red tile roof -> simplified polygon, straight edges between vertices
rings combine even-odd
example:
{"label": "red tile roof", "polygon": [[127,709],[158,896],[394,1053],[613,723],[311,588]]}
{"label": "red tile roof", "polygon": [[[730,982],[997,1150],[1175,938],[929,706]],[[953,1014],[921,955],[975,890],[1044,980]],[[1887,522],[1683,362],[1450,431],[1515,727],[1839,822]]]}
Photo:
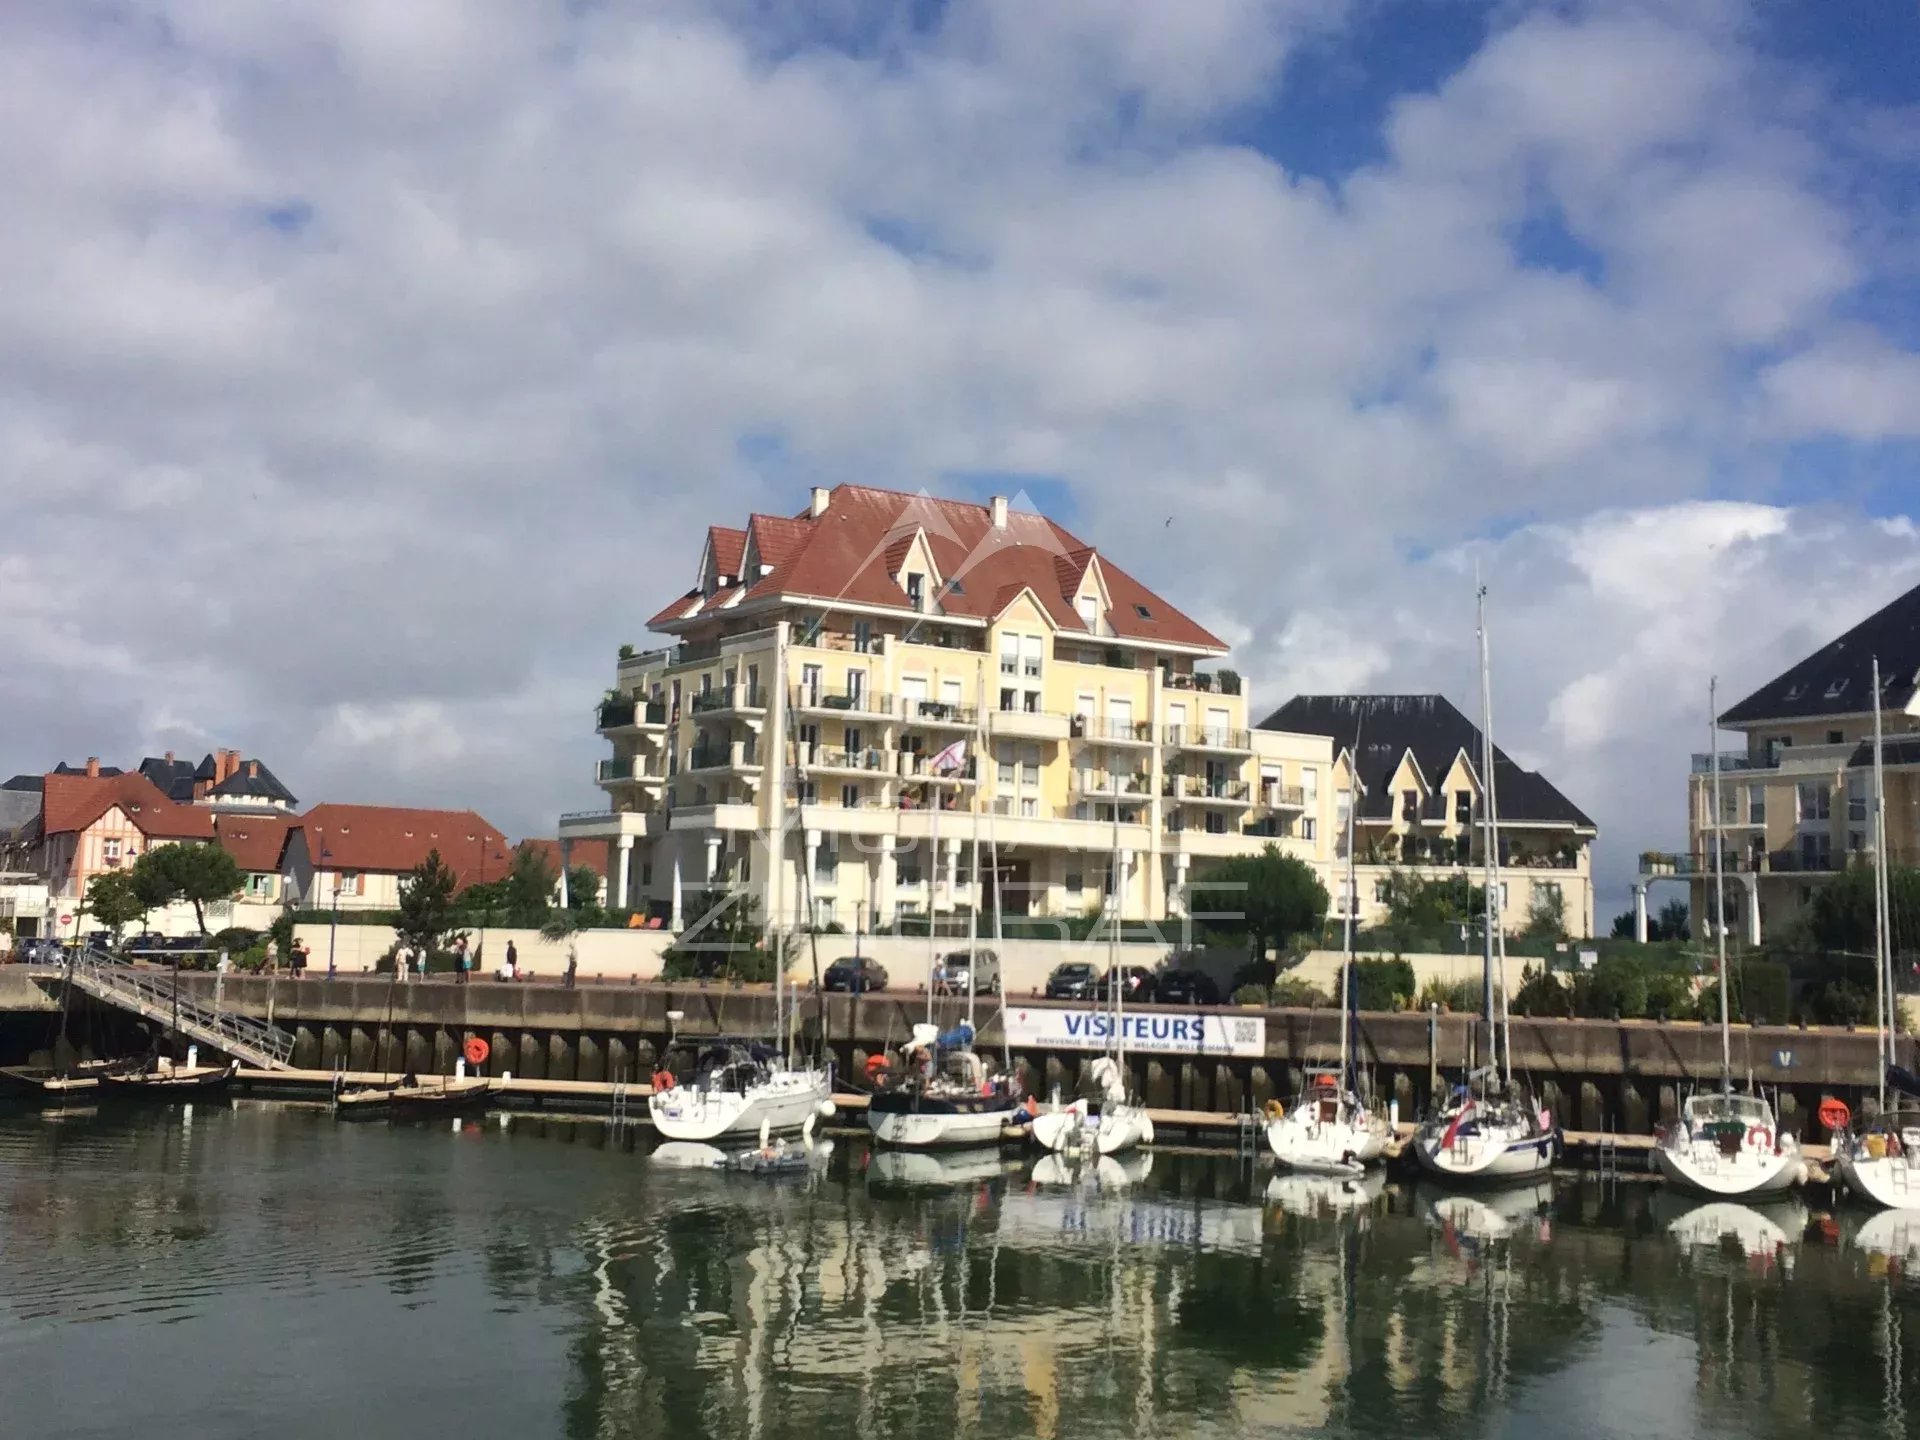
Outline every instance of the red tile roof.
{"label": "red tile roof", "polygon": [[[609,875],[609,842],[602,840],[576,840],[570,843],[570,855],[572,867],[589,866],[603,881]],[[515,850],[537,849],[557,878],[562,864],[559,840],[547,838],[528,838],[521,841]]]}
{"label": "red tile roof", "polygon": [[[746,602],[782,595],[904,609],[909,605],[903,588],[890,572],[917,531],[923,533],[942,581],[960,580],[960,590],[943,587],[937,597],[941,611],[952,616],[991,619],[1024,587],[1030,588],[1061,631],[1087,631],[1073,604],[1074,591],[1096,551],[1049,519],[1032,513],[1009,512],[1004,530],[995,530],[989,506],[852,485],[834,487],[824,513],[784,518],[756,515],[748,521],[750,547],[773,572],[742,576]],[[1115,637],[1224,652],[1225,643],[1103,556],[1100,567],[1113,606],[1104,620]],[[692,589],[652,617],[652,628],[669,629],[739,601],[739,587],[728,587],[707,598]]]}
{"label": "red tile roof", "polygon": [[738,578],[746,537],[745,530],[714,526],[708,530],[708,542],[714,554],[715,566],[719,575],[731,578]]}
{"label": "red tile roof", "polygon": [[463,885],[505,877],[511,864],[505,837],[475,812],[322,803],[300,817],[309,859],[315,869],[333,872],[368,872],[401,873],[415,868],[435,849]]}
{"label": "red tile roof", "polygon": [[213,839],[212,815],[206,810],[173,802],[151,781],[137,772],[106,777],[52,773],[44,776],[42,833],[49,835],[84,831],[117,806],[144,835],[158,839]]}
{"label": "red tile roof", "polygon": [[279,868],[288,838],[299,825],[292,816],[251,814],[224,814],[215,816],[215,841],[231,855],[241,870],[256,873],[276,872]]}

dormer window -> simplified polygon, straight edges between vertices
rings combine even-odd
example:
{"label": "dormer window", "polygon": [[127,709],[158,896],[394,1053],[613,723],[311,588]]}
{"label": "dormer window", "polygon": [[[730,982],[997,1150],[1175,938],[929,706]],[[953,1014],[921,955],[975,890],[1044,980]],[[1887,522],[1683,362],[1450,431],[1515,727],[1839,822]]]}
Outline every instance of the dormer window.
{"label": "dormer window", "polygon": [[1152,613],[1148,606],[1142,603],[1137,603],[1133,606],[1137,616],[1144,620],[1149,620],[1153,619]]}
{"label": "dormer window", "polygon": [[1077,606],[1080,619],[1088,630],[1097,629],[1098,613],[1098,600],[1096,596],[1084,595],[1078,597]]}
{"label": "dormer window", "polygon": [[1841,697],[1849,686],[1849,678],[1841,678],[1833,681],[1825,688],[1824,697],[1828,699],[1836,699]]}
{"label": "dormer window", "polygon": [[948,582],[946,589],[950,595],[964,595],[965,592],[961,580],[956,578]]}
{"label": "dormer window", "polygon": [[906,592],[910,606],[917,611],[923,609],[925,601],[925,576],[914,571],[906,576]]}
{"label": "dormer window", "polygon": [[1785,693],[1784,700],[1793,701],[1800,699],[1806,692],[1806,687],[1804,683],[1794,683]]}

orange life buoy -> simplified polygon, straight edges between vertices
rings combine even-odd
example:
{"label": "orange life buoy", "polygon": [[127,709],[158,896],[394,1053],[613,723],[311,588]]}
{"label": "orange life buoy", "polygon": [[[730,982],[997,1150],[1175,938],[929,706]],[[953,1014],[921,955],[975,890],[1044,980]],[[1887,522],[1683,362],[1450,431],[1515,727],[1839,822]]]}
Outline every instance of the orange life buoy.
{"label": "orange life buoy", "polygon": [[463,1055],[469,1063],[477,1066],[485,1063],[490,1053],[489,1043],[478,1035],[466,1039],[463,1048]]}
{"label": "orange life buoy", "polygon": [[865,1065],[866,1076],[871,1080],[875,1078],[890,1067],[890,1060],[884,1052],[870,1056]]}
{"label": "orange life buoy", "polygon": [[1850,1109],[1844,1102],[1835,1097],[1824,1097],[1818,1108],[1818,1119],[1823,1128],[1832,1131],[1846,1128],[1851,1121]]}
{"label": "orange life buoy", "polygon": [[1763,1125],[1755,1124],[1748,1130],[1746,1138],[1750,1142],[1757,1142],[1760,1148],[1771,1148],[1772,1142],[1772,1133]]}
{"label": "orange life buoy", "polygon": [[651,1081],[651,1088],[656,1093],[661,1093],[674,1089],[677,1082],[671,1071],[664,1068],[652,1072]]}

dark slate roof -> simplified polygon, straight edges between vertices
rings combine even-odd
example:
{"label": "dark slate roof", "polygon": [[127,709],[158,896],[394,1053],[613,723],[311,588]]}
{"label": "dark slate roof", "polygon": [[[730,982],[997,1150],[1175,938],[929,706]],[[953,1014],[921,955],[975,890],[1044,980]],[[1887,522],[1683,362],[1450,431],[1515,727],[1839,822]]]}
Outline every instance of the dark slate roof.
{"label": "dark slate roof", "polygon": [[18,774],[0,784],[0,791],[27,791],[37,794],[44,793],[44,777],[39,774]]}
{"label": "dark slate roof", "polygon": [[1720,724],[1735,727],[1760,721],[1872,712],[1871,667],[1876,655],[1881,669],[1883,707],[1899,711],[1911,701],[1920,682],[1920,589],[1918,585],[1743,699],[1720,715]]}
{"label": "dark slate roof", "polygon": [[20,835],[39,817],[42,806],[42,795],[36,791],[0,787],[0,839],[11,839]]}
{"label": "dark slate roof", "polygon": [[[1296,695],[1260,723],[1260,729],[1329,736],[1339,750],[1352,750],[1359,736],[1355,768],[1364,791],[1360,814],[1368,818],[1389,818],[1393,812],[1392,777],[1409,751],[1429,785],[1439,782],[1463,749],[1476,775],[1480,769],[1481,731],[1443,695]],[[1594,822],[1539,773],[1523,769],[1496,746],[1494,752],[1500,816],[1503,821],[1564,824],[1595,830]],[[1444,814],[1445,796],[1428,802],[1430,814]]]}
{"label": "dark slate roof", "polygon": [[[297,803],[294,796],[263,762],[243,760],[239,769],[225,781],[209,790],[209,796],[228,798],[255,798],[278,802],[291,806]],[[249,765],[257,769],[257,774],[248,774]]]}
{"label": "dark slate roof", "polygon": [[[193,786],[197,769],[191,761],[153,757],[145,757],[140,764],[138,770],[169,798],[179,803],[191,803],[194,798]],[[208,778],[212,774],[210,755],[204,764]]]}
{"label": "dark slate roof", "polygon": [[[70,765],[65,762],[59,762],[50,773],[61,775],[84,775],[88,772],[84,764],[77,766]],[[101,765],[97,773],[100,778],[120,777],[124,772],[118,767]]]}

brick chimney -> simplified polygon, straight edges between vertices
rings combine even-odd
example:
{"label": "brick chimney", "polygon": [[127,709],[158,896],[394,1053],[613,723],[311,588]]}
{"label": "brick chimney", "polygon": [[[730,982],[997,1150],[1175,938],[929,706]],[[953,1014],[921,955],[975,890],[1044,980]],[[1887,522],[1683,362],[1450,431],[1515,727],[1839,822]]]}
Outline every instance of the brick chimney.
{"label": "brick chimney", "polygon": [[171,750],[167,750],[164,756],[165,762],[170,765],[174,763],[175,759],[175,752]]}
{"label": "brick chimney", "polygon": [[259,772],[259,764],[257,760],[251,760],[246,763],[246,771],[248,778],[252,778],[257,779]]}
{"label": "brick chimney", "polygon": [[237,767],[238,752],[230,749],[221,749],[216,752],[216,765],[214,781],[216,785],[223,783],[234,774]]}
{"label": "brick chimney", "polygon": [[98,778],[100,774],[100,762],[98,756],[89,756],[86,761],[85,772],[88,778]]}

